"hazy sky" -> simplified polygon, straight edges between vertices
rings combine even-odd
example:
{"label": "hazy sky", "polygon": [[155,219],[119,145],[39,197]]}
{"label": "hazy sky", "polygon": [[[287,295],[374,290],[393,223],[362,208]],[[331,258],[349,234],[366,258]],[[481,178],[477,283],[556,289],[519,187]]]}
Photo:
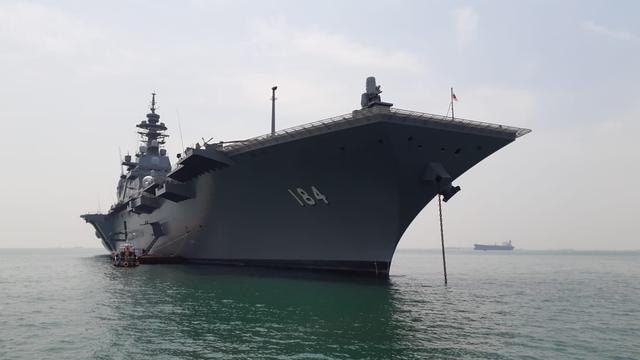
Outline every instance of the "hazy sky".
{"label": "hazy sky", "polygon": [[[86,211],[105,210],[114,202],[118,174],[118,149],[134,151],[136,144],[135,124],[145,117],[151,91],[157,91],[162,119],[170,129],[168,152],[173,156],[181,149],[176,117],[179,112],[185,144],[212,137],[218,140],[244,139],[270,131],[270,86],[278,84],[278,128],[283,128],[349,112],[358,107],[366,76],[375,75],[384,90],[383,98],[399,108],[445,114],[452,85],[458,95],[457,116],[530,128],[534,131],[487,159],[457,180],[463,190],[444,207],[447,245],[469,247],[475,242],[513,241],[517,247],[531,249],[640,249],[640,151],[637,145],[640,134],[640,2],[548,1],[405,2],[375,1],[249,1],[111,1],[93,2],[81,1],[21,2],[0,1],[0,120],[1,124],[0,247],[99,246],[91,227],[78,217]],[[421,212],[400,242],[400,247],[439,247],[436,203],[431,203]]]}

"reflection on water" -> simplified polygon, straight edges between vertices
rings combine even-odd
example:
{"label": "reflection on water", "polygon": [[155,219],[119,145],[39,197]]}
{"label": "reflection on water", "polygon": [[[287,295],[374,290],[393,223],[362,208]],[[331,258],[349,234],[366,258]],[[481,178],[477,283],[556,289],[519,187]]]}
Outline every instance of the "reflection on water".
{"label": "reflection on water", "polygon": [[[394,302],[394,288],[391,282],[371,279],[345,278],[308,273],[296,274],[285,272],[205,266],[173,265],[169,266],[143,266],[133,271],[111,268],[103,276],[110,289],[108,301],[114,316],[106,321],[108,340],[98,352],[110,353],[106,349],[125,343],[135,354],[153,349],[166,355],[201,357],[229,354],[252,354],[263,356],[284,357],[305,354],[312,357],[342,357],[356,354],[360,357],[371,357],[389,355],[400,350],[397,345],[403,340],[397,331],[403,326],[392,320],[397,308]],[[130,337],[134,334],[147,334],[153,328],[153,336],[145,341],[144,347],[135,346],[139,339]]]}
{"label": "reflection on water", "polygon": [[144,265],[133,269],[113,268],[107,257],[80,250],[0,251],[0,359],[87,359],[151,358],[155,359],[256,358],[300,359],[337,359],[512,358],[516,357],[543,358],[640,358],[638,351],[633,345],[640,336],[640,279],[639,254],[565,254],[523,253],[503,254],[453,253],[449,256],[450,286],[442,286],[439,252],[401,252],[397,255],[390,279],[381,280],[303,272],[187,265]]}

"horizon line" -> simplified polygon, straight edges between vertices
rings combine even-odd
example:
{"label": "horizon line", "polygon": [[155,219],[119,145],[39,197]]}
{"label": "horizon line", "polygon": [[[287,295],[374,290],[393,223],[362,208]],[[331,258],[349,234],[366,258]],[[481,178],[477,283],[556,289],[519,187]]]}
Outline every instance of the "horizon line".
{"label": "horizon line", "polygon": [[[562,251],[585,252],[640,252],[640,248],[636,249],[576,249],[572,248],[542,249],[518,248],[509,251]],[[0,250],[59,250],[66,249],[105,250],[100,247],[70,246],[56,246],[54,247],[0,247]],[[397,248],[396,251],[439,251],[442,249],[438,247],[431,248]],[[474,250],[473,247],[458,247],[454,246],[450,247],[445,246],[445,249],[454,250]],[[502,250],[494,250],[496,251],[509,252]]]}

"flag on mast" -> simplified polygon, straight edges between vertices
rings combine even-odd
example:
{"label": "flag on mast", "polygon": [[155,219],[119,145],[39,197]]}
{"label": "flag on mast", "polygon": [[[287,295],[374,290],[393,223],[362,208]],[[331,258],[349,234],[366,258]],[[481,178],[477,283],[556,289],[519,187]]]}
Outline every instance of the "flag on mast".
{"label": "flag on mast", "polygon": [[454,113],[454,101],[456,101],[457,103],[458,100],[453,90],[453,87],[451,87],[450,95],[451,97],[450,105],[451,115],[452,120],[456,119],[455,118]]}

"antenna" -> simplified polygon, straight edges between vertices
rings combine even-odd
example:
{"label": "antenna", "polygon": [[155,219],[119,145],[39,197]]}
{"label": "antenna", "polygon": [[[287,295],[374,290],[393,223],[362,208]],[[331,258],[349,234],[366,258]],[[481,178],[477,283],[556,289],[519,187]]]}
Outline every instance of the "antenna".
{"label": "antenna", "polygon": [[450,91],[451,97],[451,110],[452,120],[456,119],[455,118],[454,113],[454,104],[453,102],[455,98],[455,96],[453,92],[453,87],[451,87],[451,93]]}
{"label": "antenna", "polygon": [[182,151],[184,152],[184,146],[183,137],[181,129],[181,125],[179,111],[177,107],[176,108],[176,114],[177,118],[178,126],[179,133],[182,147]]}
{"label": "antenna", "polygon": [[274,136],[275,134],[275,99],[276,101],[275,93],[276,89],[277,91],[277,86],[274,86],[271,88],[272,92],[272,99],[271,97],[272,105],[272,110],[271,129],[271,135]]}
{"label": "antenna", "polygon": [[155,114],[156,107],[156,103],[155,98],[156,94],[154,91],[152,94],[152,100],[150,109],[153,114]]}
{"label": "antenna", "polygon": [[208,145],[208,144],[212,139],[213,141],[213,137],[212,136],[209,140],[205,140],[203,136],[201,139],[203,140],[203,145]]}
{"label": "antenna", "polygon": [[123,165],[122,164],[123,160],[122,159],[121,149],[119,146],[118,150],[119,152],[119,157],[120,161],[119,163],[121,172],[121,176],[124,175]]}

